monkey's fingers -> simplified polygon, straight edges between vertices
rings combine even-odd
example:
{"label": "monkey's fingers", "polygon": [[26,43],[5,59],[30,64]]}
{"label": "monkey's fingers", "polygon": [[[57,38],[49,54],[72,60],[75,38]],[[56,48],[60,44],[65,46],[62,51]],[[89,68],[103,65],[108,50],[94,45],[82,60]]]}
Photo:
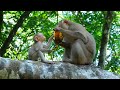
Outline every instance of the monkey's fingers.
{"label": "monkey's fingers", "polygon": [[52,30],[56,31],[59,31],[63,28],[59,27],[57,27]]}

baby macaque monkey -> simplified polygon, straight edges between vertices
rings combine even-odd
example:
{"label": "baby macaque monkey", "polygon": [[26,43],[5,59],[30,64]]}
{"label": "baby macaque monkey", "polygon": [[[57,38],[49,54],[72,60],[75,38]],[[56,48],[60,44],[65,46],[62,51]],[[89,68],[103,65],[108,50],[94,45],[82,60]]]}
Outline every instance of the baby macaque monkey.
{"label": "baby macaque monkey", "polygon": [[53,35],[50,37],[47,43],[47,45],[44,45],[43,43],[46,39],[46,37],[41,33],[36,34],[33,38],[34,42],[34,43],[31,47],[28,52],[28,58],[29,60],[38,61],[39,58],[42,62],[47,63],[54,63],[51,61],[46,60],[43,54],[44,53],[48,52],[49,53],[53,50],[48,49],[50,46],[53,39]]}

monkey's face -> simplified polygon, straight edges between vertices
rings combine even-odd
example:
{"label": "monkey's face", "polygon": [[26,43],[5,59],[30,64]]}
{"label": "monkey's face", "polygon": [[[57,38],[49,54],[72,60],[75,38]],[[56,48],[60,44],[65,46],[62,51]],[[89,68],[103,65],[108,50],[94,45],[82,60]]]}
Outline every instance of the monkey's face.
{"label": "monkey's face", "polygon": [[46,38],[43,34],[41,37],[40,35],[40,41],[42,41],[42,42],[46,40]]}
{"label": "monkey's face", "polygon": [[37,35],[38,42],[39,41],[41,41],[42,42],[46,40],[46,37],[41,33]]}
{"label": "monkey's face", "polygon": [[69,27],[69,25],[63,21],[60,21],[58,25],[58,27],[60,27],[64,29],[68,29]]}

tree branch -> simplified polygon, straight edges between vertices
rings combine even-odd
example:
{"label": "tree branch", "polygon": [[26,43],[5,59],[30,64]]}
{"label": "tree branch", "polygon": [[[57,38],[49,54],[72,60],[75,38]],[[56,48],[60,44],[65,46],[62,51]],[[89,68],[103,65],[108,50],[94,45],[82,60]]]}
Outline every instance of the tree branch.
{"label": "tree branch", "polygon": [[1,32],[3,28],[3,11],[0,11],[0,39],[1,37]]}
{"label": "tree branch", "polygon": [[25,11],[21,16],[17,23],[13,28],[10,33],[8,37],[3,44],[3,45],[0,50],[0,56],[3,56],[5,54],[6,50],[9,46],[9,44],[10,44],[18,29],[18,28],[22,26],[24,20],[28,17],[31,12],[32,11]]}
{"label": "tree branch", "polygon": [[105,16],[105,21],[103,25],[103,29],[102,34],[101,44],[100,53],[98,66],[101,66],[99,67],[104,68],[104,62],[106,57],[106,53],[107,45],[109,38],[109,33],[110,29],[113,19],[113,14],[114,16],[113,11],[108,11],[103,13]]}

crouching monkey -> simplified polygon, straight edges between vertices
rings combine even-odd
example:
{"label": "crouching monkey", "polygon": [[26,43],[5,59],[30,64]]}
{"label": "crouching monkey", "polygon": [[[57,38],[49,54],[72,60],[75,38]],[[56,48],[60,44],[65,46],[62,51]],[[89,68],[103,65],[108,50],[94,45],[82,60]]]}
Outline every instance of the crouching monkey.
{"label": "crouching monkey", "polygon": [[49,39],[47,45],[44,45],[43,43],[46,39],[46,37],[41,33],[36,34],[33,38],[34,42],[34,43],[31,47],[28,52],[28,59],[30,60],[37,61],[39,58],[42,62],[47,63],[54,63],[51,61],[46,60],[43,54],[43,53],[47,53],[46,52],[50,53],[52,50],[47,49],[49,48],[51,43],[53,39],[53,34]]}
{"label": "crouching monkey", "polygon": [[64,62],[68,62],[79,65],[90,64],[93,62],[93,59],[95,55],[96,51],[96,44],[93,36],[80,24],[67,20],[64,20],[60,21],[54,30],[61,32],[63,36],[63,41],[60,43],[56,43],[65,48],[64,54],[63,56],[63,60]]}

